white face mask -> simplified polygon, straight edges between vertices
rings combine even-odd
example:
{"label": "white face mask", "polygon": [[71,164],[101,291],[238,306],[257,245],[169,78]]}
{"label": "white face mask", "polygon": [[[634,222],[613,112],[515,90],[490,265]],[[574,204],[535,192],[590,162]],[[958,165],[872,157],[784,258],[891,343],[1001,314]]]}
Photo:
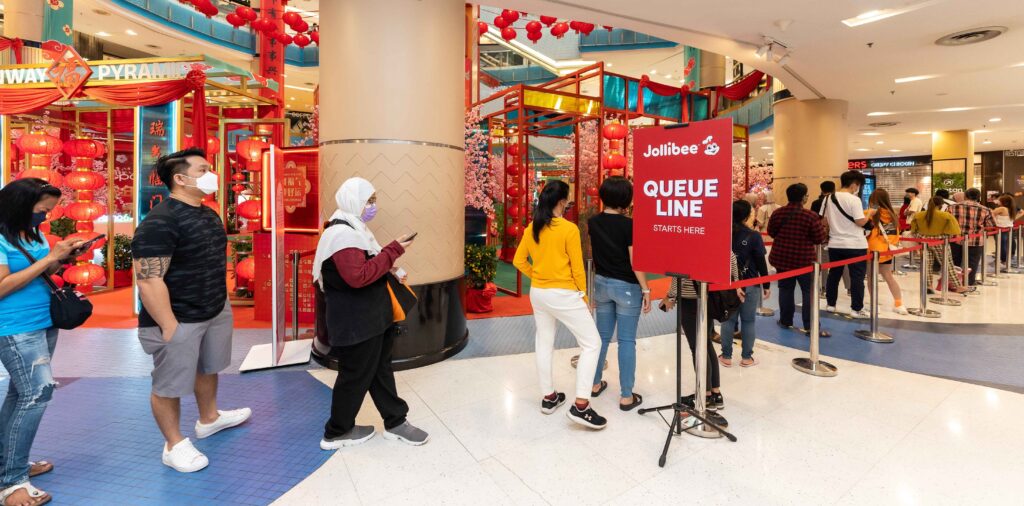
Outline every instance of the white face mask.
{"label": "white face mask", "polygon": [[[216,173],[207,171],[202,177],[194,178],[197,184],[193,185],[183,185],[186,186],[191,186],[197,188],[205,194],[208,195],[215,193],[219,190],[219,179]],[[184,177],[192,177],[187,175]]]}

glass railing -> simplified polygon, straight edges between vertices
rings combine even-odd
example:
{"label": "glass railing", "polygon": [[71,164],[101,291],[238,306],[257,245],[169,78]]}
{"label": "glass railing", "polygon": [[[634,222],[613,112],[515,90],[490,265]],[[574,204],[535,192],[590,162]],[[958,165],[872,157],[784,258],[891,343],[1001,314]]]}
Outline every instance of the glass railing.
{"label": "glass railing", "polygon": [[598,26],[590,35],[580,35],[579,48],[580,52],[661,48],[678,46],[673,42],[630,30],[620,29],[607,30]]}

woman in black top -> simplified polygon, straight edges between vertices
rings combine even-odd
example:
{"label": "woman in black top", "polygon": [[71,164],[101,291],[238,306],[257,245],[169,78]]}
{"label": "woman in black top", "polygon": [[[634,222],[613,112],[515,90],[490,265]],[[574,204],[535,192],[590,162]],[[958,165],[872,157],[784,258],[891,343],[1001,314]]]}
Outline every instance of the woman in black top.
{"label": "woman in black top", "polygon": [[[752,208],[749,203],[743,200],[733,202],[733,217],[732,250],[737,258],[740,280],[768,275],[765,245],[760,234],[749,227]],[[760,286],[750,286],[745,288],[745,299],[738,312],[732,314],[729,320],[721,324],[721,333],[724,337],[721,344],[722,352],[717,359],[725,367],[732,367],[732,339],[738,320],[742,320],[741,331],[742,340],[741,367],[750,367],[758,363],[753,356],[753,348],[756,337],[755,327],[756,311],[760,304],[761,296],[767,298],[770,294],[770,283],[765,283]]]}
{"label": "woman in black top", "polygon": [[596,324],[602,340],[602,347],[594,382],[593,396],[597,396],[607,388],[607,382],[602,380],[603,369],[609,345],[617,326],[620,393],[620,409],[628,411],[642,404],[642,396],[633,392],[636,366],[636,354],[635,349],[637,328],[641,312],[646,313],[650,311],[650,290],[644,273],[634,270],[632,266],[632,219],[624,215],[632,201],[632,183],[623,177],[610,177],[602,183],[599,192],[605,210],[588,221],[588,232],[591,242],[596,273],[594,279],[593,302],[596,307]]}

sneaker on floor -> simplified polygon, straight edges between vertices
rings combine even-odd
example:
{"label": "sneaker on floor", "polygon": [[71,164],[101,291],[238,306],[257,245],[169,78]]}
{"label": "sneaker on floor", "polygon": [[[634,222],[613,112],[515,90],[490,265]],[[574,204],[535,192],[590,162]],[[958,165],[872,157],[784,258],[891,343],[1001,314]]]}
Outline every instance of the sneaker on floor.
{"label": "sneaker on floor", "polygon": [[827,306],[825,309],[826,312],[832,313],[836,313],[836,307],[834,306]]}
{"label": "sneaker on floor", "polygon": [[851,310],[849,314],[850,317],[856,319],[867,319],[871,318],[870,312],[865,309],[861,309],[863,310],[855,311]]}
{"label": "sneaker on floor", "polygon": [[397,440],[413,446],[419,446],[429,442],[429,435],[424,431],[412,425],[407,421],[395,428],[384,430],[383,437],[388,440]]}
{"label": "sneaker on floor", "polygon": [[605,428],[607,423],[606,419],[598,414],[594,410],[589,404],[586,409],[581,411],[574,403],[567,412],[567,417],[573,422],[588,428],[598,430]]}
{"label": "sneaker on floor", "polygon": [[561,405],[565,403],[566,399],[566,394],[557,391],[555,400],[550,400],[547,398],[542,398],[541,408],[541,412],[545,414],[551,414],[555,412]]}
{"label": "sneaker on floor", "polygon": [[196,449],[188,438],[186,438],[179,442],[172,448],[168,450],[165,443],[162,456],[162,462],[166,465],[182,473],[189,473],[198,471],[203,469],[209,465],[209,460],[205,455]]}
{"label": "sneaker on floor", "polygon": [[202,439],[213,435],[222,430],[238,426],[246,421],[251,417],[252,413],[251,408],[242,408],[238,409],[225,411],[218,410],[219,418],[211,424],[203,424],[197,421],[195,427],[195,431],[197,439]]}
{"label": "sneaker on floor", "polygon": [[900,315],[907,315],[909,314],[907,309],[903,306],[897,306],[893,308],[893,312]]}
{"label": "sneaker on floor", "polygon": [[320,444],[320,448],[325,451],[336,450],[345,447],[355,446],[363,443],[373,438],[375,434],[375,429],[371,426],[360,426],[356,425],[349,431],[343,435],[332,438],[323,438]]}
{"label": "sneaker on floor", "polygon": [[724,398],[720,392],[718,393],[714,393],[708,398],[708,402],[709,406],[713,404],[715,410],[722,410],[725,406],[724,402]]}
{"label": "sneaker on floor", "polygon": [[[689,394],[691,395],[683,396],[680,400],[681,404],[689,407],[695,409],[695,394]],[[712,411],[717,409],[717,403],[715,403],[712,396],[705,396],[705,410]],[[724,399],[723,404],[724,406]]]}
{"label": "sneaker on floor", "polygon": [[708,420],[719,427],[723,428],[723,429],[728,427],[728,421],[720,414],[716,412],[712,411],[707,411],[705,416]]}

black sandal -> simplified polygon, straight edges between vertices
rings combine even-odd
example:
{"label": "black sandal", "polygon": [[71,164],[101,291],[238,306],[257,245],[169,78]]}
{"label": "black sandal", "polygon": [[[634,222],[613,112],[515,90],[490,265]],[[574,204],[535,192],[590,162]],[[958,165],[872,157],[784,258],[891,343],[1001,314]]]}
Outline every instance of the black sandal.
{"label": "black sandal", "polygon": [[[830,332],[824,329],[819,329],[819,338],[829,338],[832,336]],[[810,335],[810,331],[808,329],[804,328],[799,330],[799,331],[805,335],[809,336]]]}
{"label": "black sandal", "polygon": [[602,380],[600,383],[600,387],[595,393],[592,389],[592,392],[591,397],[597,397],[607,389],[608,385],[607,381]]}
{"label": "black sandal", "polygon": [[635,393],[632,394],[633,402],[629,404],[624,405],[620,403],[620,411],[630,411],[637,407],[637,406],[641,405],[643,400],[641,395]]}

